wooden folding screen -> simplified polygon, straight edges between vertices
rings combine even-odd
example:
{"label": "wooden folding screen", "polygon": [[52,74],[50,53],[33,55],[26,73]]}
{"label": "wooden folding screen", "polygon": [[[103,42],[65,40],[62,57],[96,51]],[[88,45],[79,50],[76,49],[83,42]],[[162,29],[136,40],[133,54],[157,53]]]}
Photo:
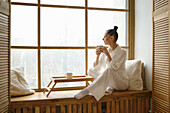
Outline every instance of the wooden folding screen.
{"label": "wooden folding screen", "polygon": [[169,32],[170,16],[169,7],[170,0],[153,0],[153,76],[152,81],[153,79],[153,84],[152,89],[153,87],[152,100],[152,111],[155,113],[168,113],[170,112],[170,108],[169,104],[170,100],[169,96],[170,84],[169,80],[170,76],[169,74],[170,72],[169,66],[170,62],[170,53],[169,55],[170,48],[169,50],[170,45],[169,40],[170,42]]}
{"label": "wooden folding screen", "polygon": [[10,48],[9,27],[10,29],[9,24],[10,19],[9,14],[9,5],[8,1],[0,0],[0,113],[7,113],[9,112],[10,98],[10,94],[9,89],[10,85],[9,81],[10,77],[9,75],[10,69],[10,61],[9,63],[10,57]]}

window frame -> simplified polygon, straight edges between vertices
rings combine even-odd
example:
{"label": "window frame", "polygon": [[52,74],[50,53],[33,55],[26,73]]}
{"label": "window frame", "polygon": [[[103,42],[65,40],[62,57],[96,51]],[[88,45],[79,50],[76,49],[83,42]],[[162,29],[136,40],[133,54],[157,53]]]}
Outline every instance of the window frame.
{"label": "window frame", "polygon": [[[11,5],[15,5],[30,6],[37,6],[37,19],[38,17],[37,23],[38,23],[37,27],[38,31],[37,46],[12,46],[9,48],[14,49],[34,49],[38,50],[37,56],[38,56],[38,77],[38,89],[33,89],[36,91],[43,91],[44,89],[45,88],[41,88],[41,49],[84,49],[85,51],[85,70],[87,76],[88,64],[88,49],[94,49],[97,47],[93,46],[88,46],[88,10],[96,10],[109,11],[128,12],[128,28],[127,26],[128,32],[128,46],[120,46],[123,48],[128,50],[128,59],[130,60],[134,59],[134,55],[135,31],[135,0],[128,0],[128,9],[124,9],[106,8],[92,7],[88,7],[88,0],[85,0],[85,6],[76,6],[58,5],[44,4],[40,4],[40,0],[37,1],[39,2],[35,3],[29,3],[15,2],[11,2]],[[60,8],[64,8],[81,9],[85,9],[85,46],[83,47],[73,47],[53,46],[41,46],[40,43],[41,35],[41,22],[40,7],[47,7]],[[81,89],[85,87],[86,86],[82,86],[78,87],[68,87],[56,88],[53,90],[72,90]],[[87,81],[86,84],[87,86]]]}

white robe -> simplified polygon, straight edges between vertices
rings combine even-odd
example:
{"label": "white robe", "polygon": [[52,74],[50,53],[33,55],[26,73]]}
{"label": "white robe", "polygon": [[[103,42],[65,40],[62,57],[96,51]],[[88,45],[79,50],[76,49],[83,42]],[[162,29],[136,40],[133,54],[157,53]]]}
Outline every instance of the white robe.
{"label": "white robe", "polygon": [[94,96],[97,101],[101,99],[104,95],[105,91],[107,87],[110,87],[117,90],[126,90],[128,87],[129,86],[128,77],[126,73],[125,65],[126,57],[126,51],[119,46],[117,46],[110,54],[112,59],[109,64],[109,62],[107,56],[103,53],[102,52],[99,59],[99,63],[94,67],[89,69],[88,71],[88,75],[94,77],[94,82],[87,87],[86,89]]}

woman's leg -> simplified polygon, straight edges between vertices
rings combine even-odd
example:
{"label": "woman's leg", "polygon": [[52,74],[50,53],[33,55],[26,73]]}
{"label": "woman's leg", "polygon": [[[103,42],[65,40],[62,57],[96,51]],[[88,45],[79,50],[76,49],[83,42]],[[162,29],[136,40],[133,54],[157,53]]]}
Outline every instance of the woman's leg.
{"label": "woman's leg", "polygon": [[92,68],[91,67],[88,71],[88,76],[92,76],[94,79],[95,80],[98,78],[101,73],[96,71]]}
{"label": "woman's leg", "polygon": [[110,78],[111,72],[110,74],[111,69],[110,68],[106,68],[102,74],[90,85],[84,89],[76,95],[74,96],[78,99],[82,98],[90,92],[96,99],[97,101],[101,99],[104,95],[106,89],[108,85],[109,81],[111,77]]}

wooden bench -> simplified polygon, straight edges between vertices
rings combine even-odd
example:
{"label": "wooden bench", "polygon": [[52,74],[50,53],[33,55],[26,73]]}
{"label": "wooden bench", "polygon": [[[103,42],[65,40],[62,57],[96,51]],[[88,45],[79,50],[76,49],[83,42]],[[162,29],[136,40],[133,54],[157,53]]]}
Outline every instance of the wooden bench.
{"label": "wooden bench", "polygon": [[20,97],[11,98],[11,103],[12,113],[104,113],[102,112],[109,113],[147,113],[149,112],[149,108],[151,96],[152,92],[147,90],[139,91],[117,91],[113,92],[110,96],[107,92],[105,94],[102,99],[101,99],[97,102],[93,96],[89,95],[79,100],[75,99],[74,95],[78,93],[81,90],[70,90],[68,91],[53,91],[49,97],[48,98],[41,92],[36,92],[35,94],[26,96]]}
{"label": "wooden bench", "polygon": [[[88,82],[89,81],[93,82],[94,78],[89,76],[73,76],[72,79],[67,79],[67,78],[63,76],[64,77],[52,77],[50,78],[51,80],[49,84],[47,86],[43,92],[45,94],[46,91],[48,91],[47,96],[46,94],[47,98],[57,83],[66,82],[75,82],[86,81],[87,83],[86,87],[87,86],[89,85]],[[54,83],[52,87],[50,88],[51,83]]]}

